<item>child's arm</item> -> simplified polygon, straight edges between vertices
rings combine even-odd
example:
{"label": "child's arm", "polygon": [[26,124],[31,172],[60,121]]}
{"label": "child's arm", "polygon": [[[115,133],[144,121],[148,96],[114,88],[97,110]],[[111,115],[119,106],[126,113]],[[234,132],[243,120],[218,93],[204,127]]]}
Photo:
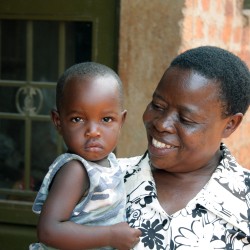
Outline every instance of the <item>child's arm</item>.
{"label": "child's arm", "polygon": [[55,248],[75,250],[80,249],[98,248],[106,246],[111,246],[118,249],[128,249],[133,247],[138,242],[138,238],[141,230],[130,228],[127,223],[121,223],[111,226],[89,226],[79,225],[73,222],[69,221],[72,212],[77,203],[83,198],[85,190],[87,190],[89,186],[89,180],[86,171],[78,161],[71,161],[61,168],[58,172],[55,177],[46,201],[43,206],[38,225],[38,235],[40,242]]}

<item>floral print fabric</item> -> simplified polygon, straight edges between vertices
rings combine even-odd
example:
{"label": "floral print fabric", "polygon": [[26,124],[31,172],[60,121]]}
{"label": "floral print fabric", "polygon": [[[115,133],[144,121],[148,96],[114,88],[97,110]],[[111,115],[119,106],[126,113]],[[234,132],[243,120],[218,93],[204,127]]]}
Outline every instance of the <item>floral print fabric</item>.
{"label": "floral print fabric", "polygon": [[158,201],[156,188],[154,180],[152,176],[147,153],[141,157],[135,157],[127,159],[119,159],[119,163],[127,168],[125,179],[125,184],[127,191],[127,205],[126,209],[128,222],[131,227],[139,228],[142,232],[140,242],[135,246],[134,250],[145,250],[149,249],[160,250],[172,250],[195,249],[199,250],[222,249],[241,249],[250,250],[250,188],[250,171],[241,167],[236,161],[224,144],[221,144],[221,150],[223,154],[223,158],[208,182],[200,192],[188,203],[186,207],[169,216],[163,209]]}

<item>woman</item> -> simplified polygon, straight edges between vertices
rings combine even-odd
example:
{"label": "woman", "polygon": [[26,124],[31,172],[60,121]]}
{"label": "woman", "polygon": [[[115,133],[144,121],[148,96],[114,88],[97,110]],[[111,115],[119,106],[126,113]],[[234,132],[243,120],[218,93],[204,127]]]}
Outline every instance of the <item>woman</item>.
{"label": "woman", "polygon": [[245,249],[250,249],[250,171],[241,167],[236,161],[227,148],[222,142],[223,138],[228,138],[239,126],[249,106],[250,100],[250,75],[247,66],[238,57],[227,51],[216,47],[204,46],[189,50],[176,57],[165,72],[154,93],[151,101],[144,112],[143,117],[148,139],[148,151],[141,157],[136,157],[129,159],[120,159],[120,164],[126,164],[128,168],[125,178],[125,183],[127,191],[127,219],[130,226],[138,228],[143,232],[139,242],[134,249]]}

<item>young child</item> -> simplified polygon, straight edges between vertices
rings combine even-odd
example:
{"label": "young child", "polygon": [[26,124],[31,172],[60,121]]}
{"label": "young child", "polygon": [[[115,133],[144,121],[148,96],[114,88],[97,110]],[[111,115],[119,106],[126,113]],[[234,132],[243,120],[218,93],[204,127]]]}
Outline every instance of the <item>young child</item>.
{"label": "young child", "polygon": [[56,105],[57,109],[52,111],[52,120],[57,130],[61,134],[68,149],[67,153],[60,155],[50,167],[44,179],[33,206],[33,212],[40,214],[37,231],[40,243],[31,244],[30,249],[52,249],[46,246],[61,249],[89,249],[93,248],[106,249],[131,249],[139,240],[140,230],[129,227],[125,220],[125,208],[126,198],[123,180],[123,173],[117,162],[116,157],[112,152],[116,147],[120,131],[124,122],[127,110],[123,110],[123,101],[122,84],[117,74],[106,66],[92,62],[88,62],[75,65],[66,70],[57,83],[56,96]]}

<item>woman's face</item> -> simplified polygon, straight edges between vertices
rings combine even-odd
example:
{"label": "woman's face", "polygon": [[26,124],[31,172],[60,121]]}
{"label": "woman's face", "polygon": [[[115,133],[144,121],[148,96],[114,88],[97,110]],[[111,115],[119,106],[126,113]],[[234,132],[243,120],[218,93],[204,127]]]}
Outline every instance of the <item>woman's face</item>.
{"label": "woman's face", "polygon": [[224,136],[224,132],[230,118],[222,118],[222,106],[219,97],[219,91],[217,83],[207,79],[194,71],[172,67],[165,72],[155,91],[151,102],[147,107],[143,115],[143,119],[146,129],[148,140],[148,149],[152,165],[156,168],[165,170],[171,172],[189,172],[211,165],[215,160],[215,154],[218,152],[221,140]]}

